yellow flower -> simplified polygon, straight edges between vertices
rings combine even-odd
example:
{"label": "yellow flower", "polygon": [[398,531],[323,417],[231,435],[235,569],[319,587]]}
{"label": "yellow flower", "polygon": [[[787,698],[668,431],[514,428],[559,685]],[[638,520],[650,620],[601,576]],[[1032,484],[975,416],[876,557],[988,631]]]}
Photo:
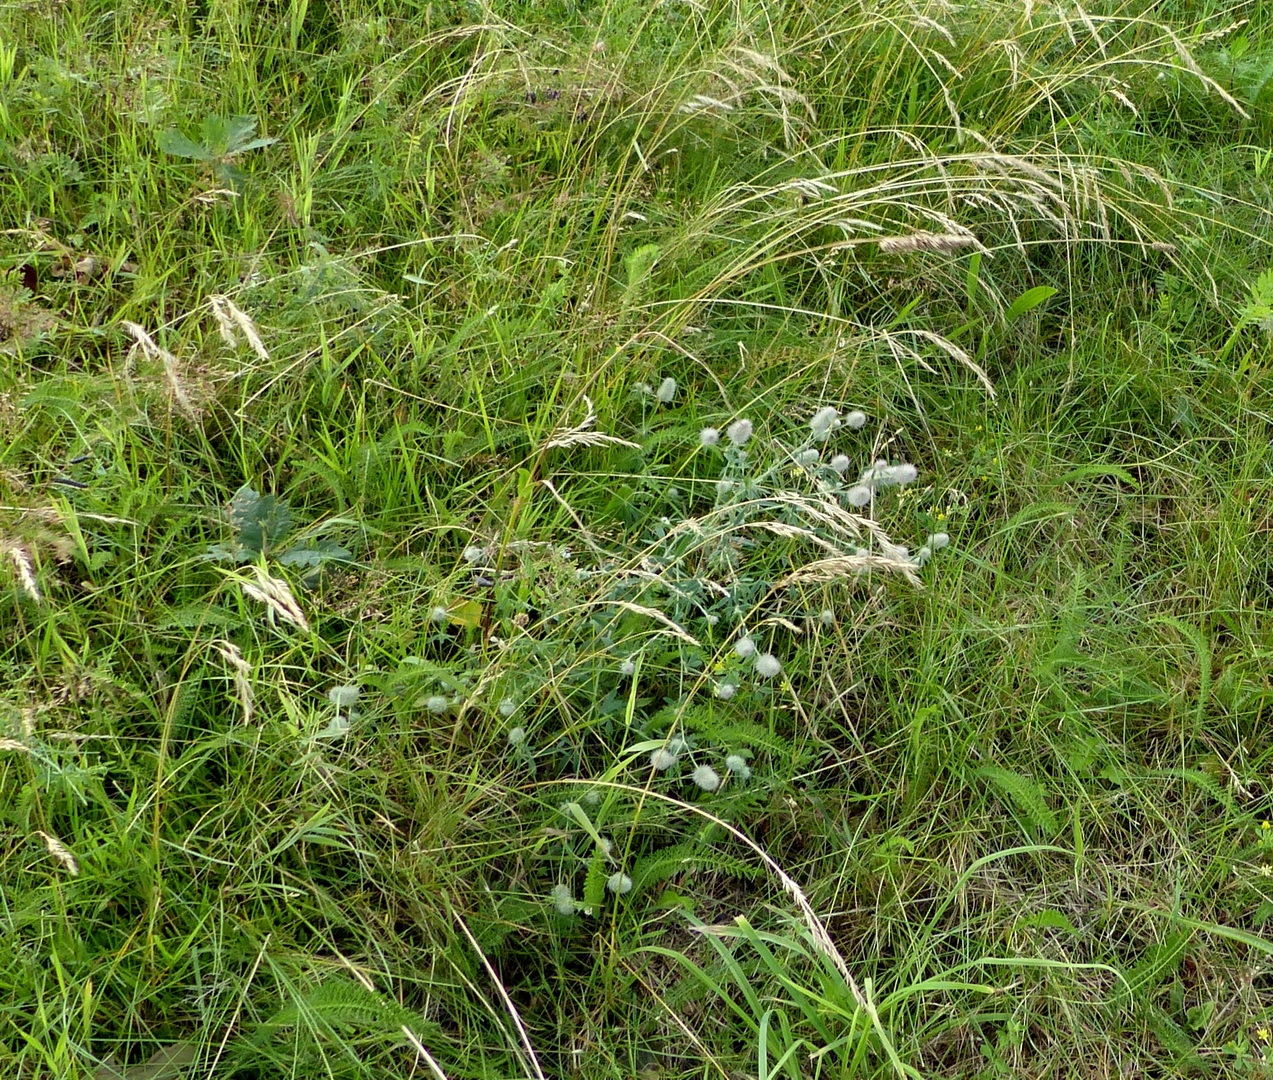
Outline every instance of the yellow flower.
{"label": "yellow flower", "polygon": [[1268,1027],[1260,1027],[1255,1033],[1258,1039],[1263,1042],[1269,1042],[1273,1035]]}

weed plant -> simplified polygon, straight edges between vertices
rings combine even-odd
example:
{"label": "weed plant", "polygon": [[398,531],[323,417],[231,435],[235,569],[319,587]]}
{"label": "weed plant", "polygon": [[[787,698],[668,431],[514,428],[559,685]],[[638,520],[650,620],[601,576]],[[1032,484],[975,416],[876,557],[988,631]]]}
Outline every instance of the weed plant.
{"label": "weed plant", "polygon": [[1273,40],[1266,1],[1097,0],[1092,5],[925,0],[542,4],[339,0],[180,5],[33,0],[0,8],[0,1076],[26,1080],[727,1077],[1273,1076],[1273,788],[1268,778],[1272,326]]}

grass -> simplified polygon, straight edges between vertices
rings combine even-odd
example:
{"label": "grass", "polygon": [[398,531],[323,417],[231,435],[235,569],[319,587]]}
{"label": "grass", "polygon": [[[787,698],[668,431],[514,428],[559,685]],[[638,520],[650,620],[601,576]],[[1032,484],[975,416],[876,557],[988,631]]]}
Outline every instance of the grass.
{"label": "grass", "polygon": [[[1270,232],[1273,40],[1266,3],[1097,2],[1085,9],[1039,4],[472,4],[366,0],[182,6],[39,1],[0,8],[0,666],[0,1072],[26,1078],[733,1077],[1267,1076],[1273,1073],[1273,816],[1270,759]],[[915,466],[914,482],[861,484],[874,460]],[[867,417],[819,435],[809,422],[823,406]]]}

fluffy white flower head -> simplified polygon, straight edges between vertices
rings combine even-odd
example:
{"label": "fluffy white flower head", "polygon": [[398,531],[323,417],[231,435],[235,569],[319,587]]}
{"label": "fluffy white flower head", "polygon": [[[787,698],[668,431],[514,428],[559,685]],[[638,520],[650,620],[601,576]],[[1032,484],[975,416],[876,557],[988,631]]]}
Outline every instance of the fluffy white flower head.
{"label": "fluffy white flower head", "polygon": [[664,771],[670,768],[676,764],[678,760],[678,756],[665,747],[656,749],[650,756],[650,765],[656,771]]}
{"label": "fluffy white flower head", "polygon": [[703,764],[698,766],[693,770],[692,777],[693,782],[701,789],[708,792],[716,791],[720,785],[720,777],[710,765]]}
{"label": "fluffy white flower head", "polygon": [[436,714],[440,714],[446,712],[449,703],[446,697],[441,695],[434,695],[427,698],[425,702],[425,707],[428,711]]}
{"label": "fluffy white flower head", "polygon": [[624,660],[620,666],[620,675],[624,677],[630,677],[636,673],[636,665],[634,661],[630,660]]}
{"label": "fluffy white flower head", "polygon": [[444,624],[448,622],[450,617],[449,611],[446,607],[439,605],[431,609],[430,616],[431,620],[435,622]]}
{"label": "fluffy white flower head", "polygon": [[832,457],[829,464],[838,474],[842,475],[849,469],[851,462],[847,455],[840,454]]}
{"label": "fluffy white flower head", "polygon": [[518,726],[511,729],[508,733],[508,740],[510,745],[514,747],[518,747],[524,744],[526,740],[526,732],[524,727]]}
{"label": "fluffy white flower head", "polygon": [[731,754],[725,758],[725,767],[731,774],[742,780],[750,779],[751,771],[746,761],[741,755],[735,754]]}
{"label": "fluffy white flower head", "polygon": [[360,697],[361,691],[357,685],[343,685],[330,688],[328,692],[328,700],[338,709],[344,709],[351,708],[356,705]]}
{"label": "fluffy white flower head", "polygon": [[754,429],[750,420],[744,419],[738,419],[726,429],[726,436],[736,447],[743,447],[753,435]]}
{"label": "fluffy white flower head", "polygon": [[824,627],[830,627],[835,625],[836,620],[834,611],[829,608],[822,610],[819,615],[819,620]]}
{"label": "fluffy white flower head", "polygon": [[575,913],[576,905],[569,886],[563,882],[552,887],[550,895],[556,910],[560,915],[569,916]]}
{"label": "fluffy white flower head", "polygon": [[669,376],[663,379],[655,393],[656,400],[662,404],[670,404],[675,396],[677,388],[676,380],[673,377]]}
{"label": "fluffy white flower head", "polygon": [[916,481],[918,474],[917,467],[912,464],[907,463],[898,465],[891,468],[890,473],[893,482],[897,484],[906,484]]}
{"label": "fluffy white flower head", "polygon": [[744,637],[737,640],[734,646],[734,652],[739,658],[744,659],[753,656],[756,652],[756,646],[754,640],[749,637]]}
{"label": "fluffy white flower head", "polygon": [[859,429],[863,427],[867,420],[866,414],[860,410],[852,410],[845,416],[844,421],[847,426],[852,429]]}
{"label": "fluffy white flower head", "polygon": [[506,718],[511,716],[516,710],[516,703],[514,699],[510,697],[505,697],[500,703],[498,708],[501,715]]}
{"label": "fluffy white flower head", "polygon": [[606,884],[607,889],[611,892],[620,895],[625,894],[631,891],[633,887],[633,882],[631,878],[621,872],[617,872],[609,877]]}
{"label": "fluffy white flower head", "polygon": [[839,412],[833,407],[827,406],[818,410],[810,421],[811,434],[814,441],[825,442],[833,431],[840,426]]}
{"label": "fluffy white flower head", "polygon": [[820,456],[819,451],[812,448],[800,452],[795,456],[798,464],[807,466],[815,464],[819,460]]}
{"label": "fluffy white flower head", "polygon": [[723,682],[716,685],[714,692],[717,698],[724,701],[730,701],[735,695],[737,687],[733,683]]}
{"label": "fluffy white flower head", "polygon": [[950,538],[948,534],[944,532],[938,532],[928,536],[927,545],[934,551],[942,550],[950,545]]}
{"label": "fluffy white flower head", "polygon": [[719,443],[720,437],[720,433],[717,428],[708,427],[702,429],[699,434],[699,443],[704,447],[714,447]]}
{"label": "fluffy white flower head", "polygon": [[464,550],[463,555],[464,560],[471,564],[475,564],[485,561],[486,553],[482,547],[475,545],[471,545]]}
{"label": "fluffy white flower head", "polygon": [[773,654],[765,653],[756,657],[754,668],[757,675],[762,678],[771,678],[781,673],[781,663]]}
{"label": "fluffy white flower head", "polygon": [[872,496],[872,490],[867,484],[858,484],[848,490],[845,497],[850,506],[857,508],[862,508],[867,506],[871,502]]}

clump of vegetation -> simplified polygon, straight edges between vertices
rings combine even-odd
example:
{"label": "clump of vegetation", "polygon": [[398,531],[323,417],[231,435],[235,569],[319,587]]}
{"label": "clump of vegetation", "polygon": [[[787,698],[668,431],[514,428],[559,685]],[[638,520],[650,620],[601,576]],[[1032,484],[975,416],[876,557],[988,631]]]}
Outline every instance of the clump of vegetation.
{"label": "clump of vegetation", "polygon": [[1270,285],[1270,34],[1261,2],[1073,7],[997,3],[515,5],[495,11],[379,0],[285,6],[259,20],[233,5],[186,11],[86,3],[0,12],[0,342],[0,814],[3,825],[0,1074],[26,1078],[275,1077],[951,1076],[1268,1075],[1273,1037],[1268,701]]}

